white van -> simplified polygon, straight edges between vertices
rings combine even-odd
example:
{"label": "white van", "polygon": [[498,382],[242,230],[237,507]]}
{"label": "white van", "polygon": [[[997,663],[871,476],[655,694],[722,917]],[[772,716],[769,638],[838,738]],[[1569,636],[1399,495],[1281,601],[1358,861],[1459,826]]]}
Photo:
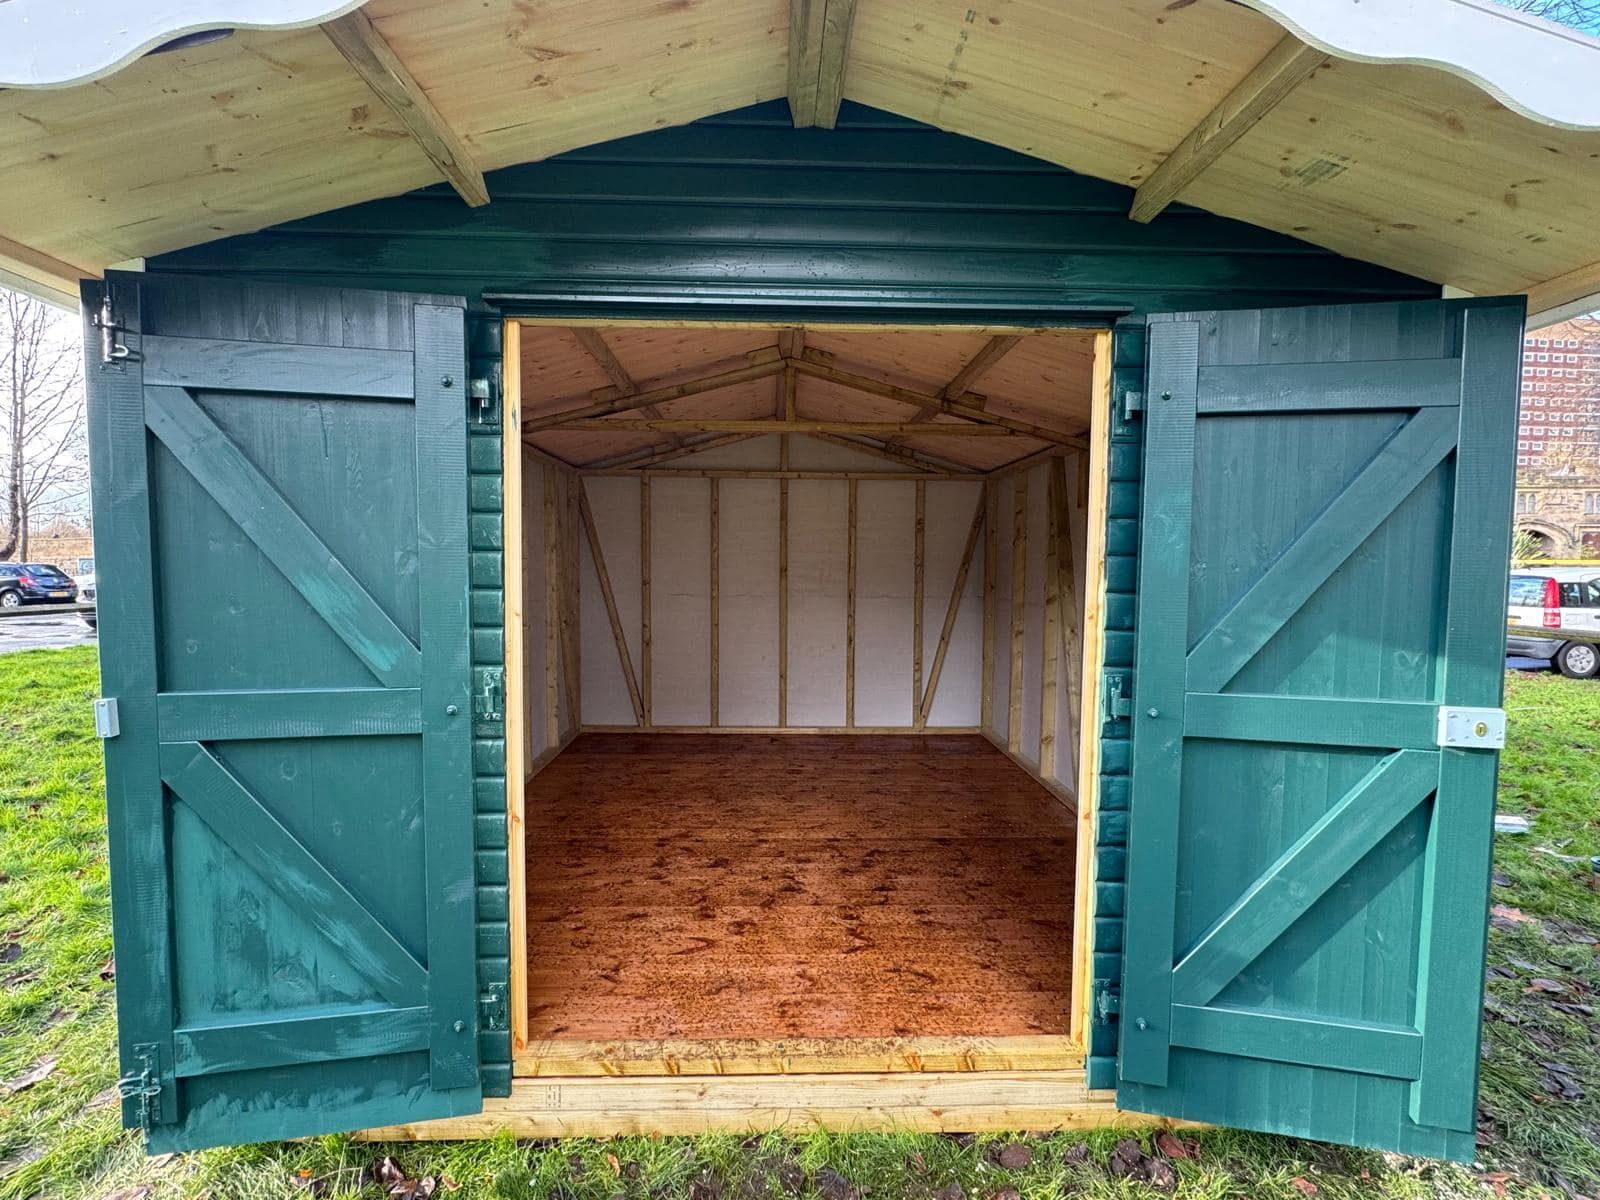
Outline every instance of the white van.
{"label": "white van", "polygon": [[1588,679],[1600,673],[1600,587],[1600,566],[1588,567],[1558,567],[1514,570],[1509,577],[1507,654],[1550,660],[1565,676]]}

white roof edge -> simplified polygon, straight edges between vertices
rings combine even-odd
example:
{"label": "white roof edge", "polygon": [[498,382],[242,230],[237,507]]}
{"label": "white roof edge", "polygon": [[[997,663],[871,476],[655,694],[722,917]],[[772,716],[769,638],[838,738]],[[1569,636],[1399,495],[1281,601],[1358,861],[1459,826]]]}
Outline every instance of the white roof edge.
{"label": "white roof edge", "polygon": [[80,84],[108,75],[162,44],[185,35],[221,28],[293,28],[317,24],[359,7],[361,0],[138,0],[77,0],[69,5],[59,0],[12,0],[0,3],[0,88],[45,88]]}
{"label": "white roof edge", "polygon": [[1527,328],[1531,330],[1545,327],[1592,313],[1600,313],[1600,291],[1536,312],[1530,311],[1526,321]]}
{"label": "white roof edge", "polygon": [[1545,125],[1577,130],[1600,129],[1600,39],[1487,0],[1238,0],[1269,17],[1305,41],[1339,58],[1372,63],[1402,63],[1434,67],[1473,83],[1525,117]]}

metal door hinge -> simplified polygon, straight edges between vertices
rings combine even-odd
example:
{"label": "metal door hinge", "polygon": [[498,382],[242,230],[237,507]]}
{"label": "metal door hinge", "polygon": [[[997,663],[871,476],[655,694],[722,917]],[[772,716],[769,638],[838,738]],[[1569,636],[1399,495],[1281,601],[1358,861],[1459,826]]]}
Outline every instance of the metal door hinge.
{"label": "metal door hinge", "polygon": [[468,395],[473,407],[473,421],[477,424],[493,424],[496,418],[496,380],[488,376],[470,377],[468,387]]}
{"label": "metal door hinge", "polygon": [[102,739],[116,738],[120,733],[118,705],[116,698],[101,698],[93,701],[94,726],[96,736]]}
{"label": "metal door hinge", "polygon": [[1106,673],[1104,680],[1104,715],[1107,720],[1129,719],[1132,714],[1132,699],[1131,678],[1124,672]]}
{"label": "metal door hinge", "polygon": [[505,1031],[508,1027],[507,985],[503,983],[495,983],[489,985],[480,995],[480,1023],[483,1030],[490,1031]]}
{"label": "metal door hinge", "polygon": [[153,1043],[135,1044],[132,1052],[138,1069],[122,1076],[117,1082],[118,1093],[124,1099],[137,1099],[140,1125],[147,1130],[160,1123],[160,1101],[163,1085],[160,1073],[159,1046]]}
{"label": "metal door hinge", "polygon": [[1504,748],[1506,737],[1506,717],[1504,709],[1481,707],[1441,706],[1438,711],[1436,742],[1440,747],[1488,749],[1497,750]]}
{"label": "metal door hinge", "polygon": [[1109,1024],[1111,1017],[1120,1013],[1120,994],[1110,981],[1102,980],[1095,983],[1094,1016],[1095,1022],[1102,1025]]}
{"label": "metal door hinge", "polygon": [[480,688],[475,698],[475,714],[479,720],[491,722],[503,721],[504,673],[503,668],[487,668],[482,671]]}
{"label": "metal door hinge", "polygon": [[110,285],[102,287],[100,305],[92,320],[93,326],[100,331],[102,364],[111,365],[135,359],[136,355],[120,339],[120,335],[127,333],[127,328],[118,321],[114,313]]}
{"label": "metal door hinge", "polygon": [[1143,411],[1143,393],[1136,390],[1125,390],[1122,396],[1122,422],[1127,422]]}

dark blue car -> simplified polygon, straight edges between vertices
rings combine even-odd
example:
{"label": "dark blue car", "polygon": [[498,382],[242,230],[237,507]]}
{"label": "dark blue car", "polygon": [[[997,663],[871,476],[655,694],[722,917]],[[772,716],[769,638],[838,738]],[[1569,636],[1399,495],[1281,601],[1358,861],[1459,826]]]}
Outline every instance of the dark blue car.
{"label": "dark blue car", "polygon": [[0,607],[13,609],[27,603],[71,603],[77,601],[78,587],[72,579],[54,565],[35,563],[0,563]]}

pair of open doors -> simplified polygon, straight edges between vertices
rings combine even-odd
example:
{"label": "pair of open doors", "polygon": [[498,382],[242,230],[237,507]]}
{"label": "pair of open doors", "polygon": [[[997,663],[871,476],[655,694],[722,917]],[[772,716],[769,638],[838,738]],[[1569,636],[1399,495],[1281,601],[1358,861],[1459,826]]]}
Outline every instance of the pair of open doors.
{"label": "pair of open doors", "polygon": [[[141,276],[86,291],[87,335],[103,690],[118,718],[105,743],[125,1121],[145,1127],[152,1151],[309,1135],[479,1111],[477,947],[494,920],[475,911],[474,821],[473,764],[464,309],[438,298]],[[1143,351],[1142,387],[1120,389],[1112,487],[1131,483],[1143,460],[1118,1102],[1132,1110],[1441,1156],[1471,1157],[1522,303],[1474,300],[1156,316],[1119,337]]]}

